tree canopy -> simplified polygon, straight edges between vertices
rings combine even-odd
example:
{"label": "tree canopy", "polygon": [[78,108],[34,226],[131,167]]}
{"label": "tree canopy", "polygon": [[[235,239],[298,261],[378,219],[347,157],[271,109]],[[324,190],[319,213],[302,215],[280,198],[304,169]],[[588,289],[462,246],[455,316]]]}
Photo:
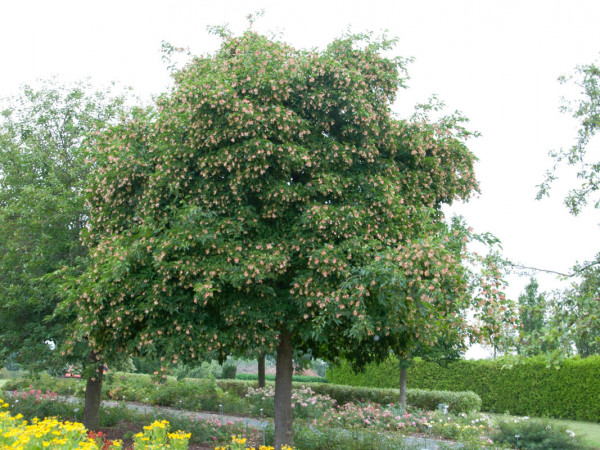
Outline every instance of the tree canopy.
{"label": "tree canopy", "polygon": [[3,100],[0,121],[0,359],[15,358],[22,366],[36,370],[54,368],[60,364],[59,352],[51,350],[53,345],[59,346],[69,332],[68,321],[75,322],[76,316],[73,312],[63,311],[67,316],[55,314],[64,294],[51,274],[67,265],[75,272],[83,270],[87,254],[78,237],[86,217],[84,206],[83,187],[90,169],[85,162],[84,142],[91,137],[91,132],[103,129],[123,111],[123,96],[115,96],[108,90],[94,92],[87,82],[63,86],[55,79],[45,81],[38,87],[24,86],[19,96]]}
{"label": "tree canopy", "polygon": [[[473,171],[474,157],[464,142],[471,134],[462,126],[463,118],[453,114],[433,123],[424,116],[403,121],[392,114],[391,105],[405,82],[405,59],[386,56],[395,42],[366,35],[338,38],[321,51],[300,50],[249,31],[236,38],[223,33],[223,43],[217,53],[195,58],[174,75],[175,88],[159,99],[155,108],[136,111],[131,119],[99,135],[90,151],[95,169],[87,195],[91,216],[83,236],[93,262],[80,280],[79,299],[81,331],[98,353],[108,354],[123,349],[143,355],[160,355],[166,365],[207,355],[222,359],[228,355],[278,351],[278,377],[290,368],[293,348],[328,360],[342,355],[360,364],[387,356],[389,349],[408,349],[417,340],[434,345],[440,329],[467,326],[457,307],[473,300],[485,311],[503,298],[493,266],[482,275],[475,298],[465,265],[467,231],[444,223],[441,206],[466,199],[478,188]],[[291,417],[278,412],[278,393],[286,382],[276,379],[276,445],[291,442]],[[499,328],[489,322],[490,334]]]}
{"label": "tree canopy", "polygon": [[[545,181],[539,186],[538,199],[549,194],[552,183],[558,178],[558,169],[562,164],[576,167],[579,185],[573,188],[563,200],[572,214],[577,215],[585,207],[590,204],[596,209],[600,209],[600,162],[597,149],[598,142],[596,136],[600,128],[600,68],[594,63],[575,67],[574,75],[559,77],[560,83],[573,83],[580,88],[579,98],[566,100],[562,108],[563,112],[571,114],[579,125],[575,144],[566,149],[551,152],[550,155],[554,162],[553,167],[547,171]],[[600,340],[598,328],[600,321],[600,290],[598,280],[600,257],[599,252],[592,261],[576,264],[570,277],[581,278],[562,292],[555,292],[548,300],[550,312],[548,322],[544,329],[544,341],[552,344],[554,357],[559,359],[576,352],[582,356],[588,356],[598,352]]]}
{"label": "tree canopy", "polygon": [[565,101],[561,111],[571,114],[579,123],[578,135],[575,144],[568,148],[552,151],[550,155],[554,161],[554,165],[546,174],[546,179],[540,186],[538,198],[548,195],[552,182],[556,180],[558,167],[563,164],[577,167],[577,178],[582,181],[579,186],[572,189],[565,199],[565,204],[571,213],[576,215],[591,201],[594,208],[600,208],[600,198],[598,194],[600,187],[600,161],[595,150],[590,153],[588,146],[600,129],[600,68],[595,64],[576,66],[575,74],[568,76],[561,76],[558,80],[562,83],[573,82],[581,89],[580,96],[573,106],[573,101]]}

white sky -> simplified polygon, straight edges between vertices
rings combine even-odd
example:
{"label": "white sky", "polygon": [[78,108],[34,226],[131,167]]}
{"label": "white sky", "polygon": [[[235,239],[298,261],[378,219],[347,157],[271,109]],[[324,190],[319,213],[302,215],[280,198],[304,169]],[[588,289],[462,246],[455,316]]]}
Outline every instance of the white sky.
{"label": "white sky", "polygon": [[[99,86],[114,80],[132,87],[141,96],[163,92],[170,81],[160,56],[161,40],[201,53],[216,50],[219,41],[206,32],[207,25],[228,24],[236,34],[246,29],[246,14],[265,8],[265,14],[254,26],[261,32],[281,32],[284,40],[298,47],[323,47],[350,26],[354,32],[387,30],[399,39],[397,54],[417,58],[409,68],[410,88],[400,94],[394,110],[409,115],[414,105],[436,93],[448,106],[449,111],[460,110],[471,119],[471,127],[484,135],[470,144],[480,161],[475,169],[483,194],[467,204],[455,207],[477,231],[490,231],[502,240],[506,257],[525,264],[565,272],[577,261],[591,259],[600,248],[599,230],[600,212],[591,208],[576,218],[569,215],[561,200],[569,183],[557,183],[550,199],[535,201],[536,188],[550,164],[547,151],[571,145],[577,133],[574,121],[558,111],[561,96],[572,96],[578,92],[557,82],[558,75],[571,73],[576,65],[597,61],[600,50],[600,2],[596,0],[505,0],[353,1],[221,0],[217,1],[191,0],[97,0],[23,0],[0,2],[0,39],[1,45],[0,98],[17,92],[20,85],[57,74],[64,80],[75,80],[90,76]],[[509,295],[516,299],[528,279],[510,277]],[[560,286],[554,276],[538,276],[542,291]]]}

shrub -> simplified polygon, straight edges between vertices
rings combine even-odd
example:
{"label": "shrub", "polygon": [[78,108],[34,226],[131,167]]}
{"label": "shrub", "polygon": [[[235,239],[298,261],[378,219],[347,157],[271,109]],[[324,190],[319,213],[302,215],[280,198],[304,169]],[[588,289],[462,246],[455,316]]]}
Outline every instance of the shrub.
{"label": "shrub", "polygon": [[216,411],[223,402],[225,398],[223,391],[216,383],[214,379],[197,379],[193,381],[169,379],[160,384],[153,383],[152,379],[146,375],[116,373],[113,377],[108,377],[103,386],[103,391],[108,398],[115,400],[127,400],[162,406],[171,406],[191,410],[209,410]]}
{"label": "shrub", "polygon": [[222,378],[225,379],[234,379],[236,378],[237,366],[233,364],[227,363],[223,365],[222,374]]}
{"label": "shrub", "polygon": [[498,430],[491,436],[495,444],[508,445],[523,449],[558,450],[577,449],[586,448],[580,438],[572,432],[561,426],[551,424],[546,420],[532,420],[525,418],[510,420],[503,420],[498,423]]}
{"label": "shrub", "polygon": [[295,426],[295,434],[294,438],[295,448],[300,449],[345,450],[370,450],[374,449],[383,450],[395,450],[409,448],[416,448],[405,442],[405,438],[400,433],[382,433],[371,430],[358,429],[350,430],[322,426],[316,427]]}
{"label": "shrub", "polygon": [[[325,411],[330,409],[334,406],[334,402],[329,396],[316,394],[310,387],[303,386],[292,389],[292,405],[294,417],[308,419],[321,417]],[[271,385],[264,388],[249,388],[245,398],[248,403],[252,413],[255,415],[263,414],[272,417],[274,412],[274,387]]]}
{"label": "shrub", "polygon": [[[303,383],[328,383],[328,378],[311,376],[301,375],[295,375],[291,378],[294,382]],[[253,374],[241,373],[236,375],[236,379],[240,380],[251,381],[258,381],[258,374]],[[265,374],[265,380],[270,381],[275,381],[275,375]]]}
{"label": "shrub", "polygon": [[35,388],[44,392],[49,391],[53,392],[59,395],[73,395],[83,397],[85,385],[85,380],[75,379],[69,378],[53,377],[45,373],[35,375],[24,378],[14,378],[10,380],[4,385],[3,389],[8,391],[15,390],[31,390],[35,384]]}
{"label": "shrub", "polygon": [[[471,390],[480,396],[483,410],[501,413],[508,411],[512,414],[577,420],[600,421],[600,402],[590,402],[589,398],[600,398],[600,355],[584,358],[571,358],[562,362],[560,368],[548,367],[543,358],[529,358],[522,364],[511,366],[504,359],[471,361],[462,360],[444,365],[418,360],[407,370],[407,384],[409,388],[458,391]],[[379,365],[368,365],[364,373],[355,374],[347,364],[328,370],[327,375],[331,382],[358,386],[395,387],[398,376],[398,362],[391,359]]]}
{"label": "shrub", "polygon": [[381,405],[372,403],[360,404],[347,403],[347,404],[330,410],[326,412],[318,423],[327,426],[348,429],[367,428],[382,431],[400,431],[407,433],[423,432],[427,430],[430,420],[430,412],[410,413],[401,411],[393,407],[382,407]]}
{"label": "shrub", "polygon": [[[481,403],[481,399],[472,392],[429,391],[409,389],[407,392],[407,404],[414,408],[426,410],[435,410],[440,403],[449,405],[449,411],[453,413],[469,412],[480,409]],[[388,389],[347,386],[335,384],[311,384],[310,386],[317,393],[324,395],[328,395],[340,404],[344,404],[349,402],[356,403],[364,402],[368,401],[384,405],[398,402],[399,393],[397,389]]]}

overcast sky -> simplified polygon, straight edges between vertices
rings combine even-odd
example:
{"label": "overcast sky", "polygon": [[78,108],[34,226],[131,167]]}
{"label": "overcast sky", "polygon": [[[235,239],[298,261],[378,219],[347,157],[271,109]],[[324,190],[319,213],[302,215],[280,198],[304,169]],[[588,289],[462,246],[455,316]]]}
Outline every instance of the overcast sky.
{"label": "overcast sky", "polygon": [[[578,90],[558,84],[557,76],[572,73],[575,66],[598,60],[600,48],[600,1],[508,0],[366,1],[204,0],[139,0],[69,1],[22,0],[0,2],[0,38],[1,46],[0,97],[16,93],[20,85],[56,74],[63,80],[75,80],[90,76],[99,86],[114,80],[131,87],[144,98],[166,90],[171,82],[160,55],[160,41],[189,48],[194,54],[215,51],[219,41],[207,33],[206,26],[228,24],[236,34],[247,28],[246,14],[264,9],[266,14],[253,27],[261,32],[280,32],[282,39],[300,48],[323,47],[350,27],[354,32],[388,30],[389,35],[398,37],[397,54],[416,58],[409,68],[409,89],[401,93],[393,109],[402,115],[410,115],[414,105],[436,93],[452,110],[460,110],[471,119],[471,128],[483,134],[470,145],[479,160],[475,170],[481,185],[481,195],[465,205],[456,205],[452,210],[463,214],[476,231],[490,231],[502,240],[506,257],[527,265],[565,272],[577,261],[591,259],[600,248],[599,230],[600,213],[590,208],[576,218],[569,215],[561,200],[569,185],[568,171],[547,200],[535,201],[536,188],[550,164],[548,150],[571,146],[576,135],[576,122],[559,112],[561,96],[575,96]],[[510,276],[509,295],[516,298],[528,280]],[[539,276],[541,289],[547,290],[561,286],[554,276]]]}

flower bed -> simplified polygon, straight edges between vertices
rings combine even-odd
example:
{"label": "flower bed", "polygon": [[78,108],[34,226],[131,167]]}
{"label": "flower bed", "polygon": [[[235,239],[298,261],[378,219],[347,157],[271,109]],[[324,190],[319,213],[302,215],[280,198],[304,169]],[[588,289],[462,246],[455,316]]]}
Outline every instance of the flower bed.
{"label": "flower bed", "polygon": [[[40,449],[58,449],[105,450],[122,448],[122,442],[118,440],[112,441],[105,438],[102,433],[88,432],[82,424],[77,422],[61,421],[53,417],[41,419],[33,418],[30,422],[23,420],[23,416],[19,414],[13,416],[8,410],[9,405],[0,399],[0,448],[7,448],[19,450]],[[170,448],[176,450],[187,450],[191,434],[180,431],[169,432],[170,425],[168,421],[162,419],[144,427],[144,432],[136,434],[133,449],[137,450],[144,450]]]}

